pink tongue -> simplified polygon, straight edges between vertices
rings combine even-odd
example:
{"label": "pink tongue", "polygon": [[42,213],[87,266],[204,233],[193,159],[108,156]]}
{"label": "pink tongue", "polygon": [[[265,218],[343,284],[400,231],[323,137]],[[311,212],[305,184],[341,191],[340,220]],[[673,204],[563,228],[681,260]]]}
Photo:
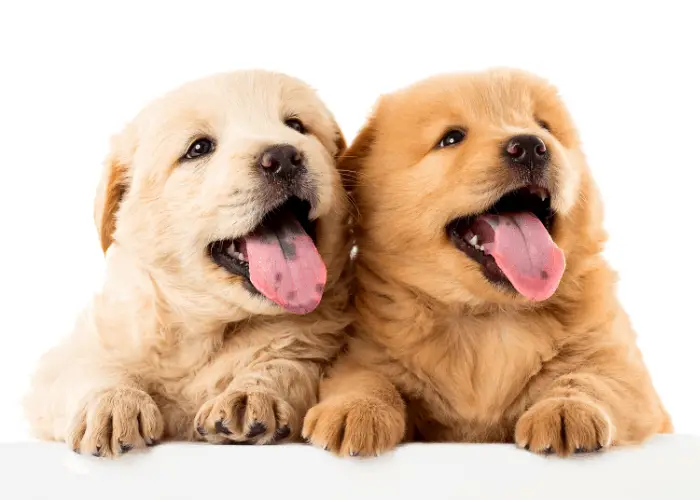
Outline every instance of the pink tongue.
{"label": "pink tongue", "polygon": [[536,216],[528,212],[503,215],[481,215],[472,226],[471,231],[480,237],[485,253],[494,258],[498,266],[518,292],[534,302],[548,299],[557,289],[565,268],[565,259],[563,251],[556,246],[545,227]]}
{"label": "pink tongue", "polygon": [[258,291],[288,311],[297,314],[305,314],[314,310],[320,302],[326,282],[327,270],[312,240],[293,216],[289,215],[274,227],[260,229],[245,238],[245,249],[241,249],[248,257],[250,280]]}

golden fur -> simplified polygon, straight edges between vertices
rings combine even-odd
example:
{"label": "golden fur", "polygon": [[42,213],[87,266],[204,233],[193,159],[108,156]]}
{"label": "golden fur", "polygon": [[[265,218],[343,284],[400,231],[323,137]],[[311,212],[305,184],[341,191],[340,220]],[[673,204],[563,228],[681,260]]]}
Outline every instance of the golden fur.
{"label": "golden fur", "polygon": [[[653,387],[628,320],[615,295],[616,276],[600,255],[605,238],[600,201],[570,116],[552,86],[538,77],[514,70],[493,70],[481,73],[436,76],[383,97],[340,164],[357,175],[354,196],[359,207],[356,306],[358,316],[348,348],[321,385],[321,402],[306,415],[303,434],[313,443],[342,455],[375,455],[407,440],[479,442],[511,442],[535,452],[554,452],[563,455],[641,441],[655,433],[672,431],[671,422]],[[558,217],[552,236],[566,255],[566,272],[553,298],[533,304],[486,281],[476,264],[450,244],[444,227],[452,218],[486,210],[516,182],[513,173],[500,159],[501,146],[509,136],[527,133],[542,136],[553,158],[548,182]],[[452,148],[433,149],[446,130],[457,125],[467,128],[466,140]]]}
{"label": "golden fur", "polygon": [[[184,85],[150,104],[114,139],[95,202],[95,220],[106,257],[106,278],[103,288],[80,317],[71,336],[42,357],[24,406],[34,432],[41,438],[66,441],[76,451],[109,457],[163,439],[267,443],[298,439],[304,412],[316,402],[319,373],[342,345],[348,290],[344,270],[348,254],[347,199],[334,158],[345,149],[343,136],[330,112],[306,84],[285,75],[260,71],[244,71],[212,76]],[[318,218],[318,248],[329,271],[326,291],[319,307],[307,316],[286,315],[277,305],[249,294],[237,278],[213,263],[205,251],[209,242],[249,233],[262,216],[261,179],[254,171],[254,161],[265,147],[280,143],[291,144],[304,153],[319,199],[310,216]],[[195,137],[205,135],[217,138],[216,151],[210,156],[183,164],[179,160]],[[301,120],[310,133],[303,135],[283,124],[290,115]],[[218,419],[229,427],[221,430]]]}

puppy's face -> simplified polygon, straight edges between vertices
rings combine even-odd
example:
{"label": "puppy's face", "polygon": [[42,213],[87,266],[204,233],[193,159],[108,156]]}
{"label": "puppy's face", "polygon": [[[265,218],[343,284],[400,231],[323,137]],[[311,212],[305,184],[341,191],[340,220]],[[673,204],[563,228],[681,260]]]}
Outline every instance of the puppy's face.
{"label": "puppy's face", "polygon": [[285,311],[301,314],[312,311],[319,302],[327,280],[334,277],[344,242],[345,196],[334,158],[344,147],[343,137],[331,114],[307,85],[291,77],[260,71],[249,71],[215,76],[187,84],[147,106],[116,140],[96,202],[96,217],[105,251],[112,244],[126,248],[157,277],[165,293],[200,298],[214,309],[208,315],[227,309],[232,317],[238,313],[277,314]]}
{"label": "puppy's face", "polygon": [[554,88],[538,78],[521,72],[500,70],[468,75],[438,76],[381,99],[375,113],[346,156],[344,167],[359,171],[357,196],[362,216],[362,240],[359,252],[382,266],[404,282],[444,301],[477,305],[488,303],[508,304],[544,301],[557,291],[570,259],[577,259],[575,245],[594,245],[595,209],[591,202],[594,196],[574,127]]}

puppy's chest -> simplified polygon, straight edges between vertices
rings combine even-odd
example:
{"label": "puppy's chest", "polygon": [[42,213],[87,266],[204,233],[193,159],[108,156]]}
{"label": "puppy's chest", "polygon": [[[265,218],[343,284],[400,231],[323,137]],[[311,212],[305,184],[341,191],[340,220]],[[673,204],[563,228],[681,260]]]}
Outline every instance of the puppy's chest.
{"label": "puppy's chest", "polygon": [[409,396],[409,406],[413,405],[418,420],[430,419],[448,426],[494,422],[504,418],[504,414],[518,399],[526,385],[541,369],[544,363],[556,354],[549,334],[542,327],[521,325],[517,320],[500,320],[494,321],[456,321],[437,326],[443,330],[435,335],[430,343],[422,348],[415,357],[414,368],[414,397]]}
{"label": "puppy's chest", "polygon": [[250,329],[243,332],[228,332],[221,336],[215,335],[188,340],[161,354],[154,365],[154,378],[164,394],[177,394],[177,398],[198,401],[215,396],[230,384],[236,374],[248,364],[254,354],[272,340],[265,330]]}
{"label": "puppy's chest", "polygon": [[176,390],[189,384],[197,375],[203,369],[216,357],[221,348],[217,343],[204,339],[197,342],[186,342],[152,355],[149,360],[153,377],[156,381],[172,390]]}

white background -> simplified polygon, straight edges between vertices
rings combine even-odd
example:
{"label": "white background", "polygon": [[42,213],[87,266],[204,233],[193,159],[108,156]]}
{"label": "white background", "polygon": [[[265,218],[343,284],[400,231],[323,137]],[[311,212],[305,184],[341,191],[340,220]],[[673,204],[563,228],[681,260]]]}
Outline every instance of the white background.
{"label": "white background", "polygon": [[606,254],[621,276],[619,292],[638,332],[639,342],[657,387],[680,432],[700,434],[700,327],[697,320],[700,304],[700,250],[697,245],[700,168],[700,90],[697,15],[681,2],[646,4],[639,2],[426,2],[272,2],[128,2],[123,0],[111,2],[3,2],[0,14],[0,229],[0,442],[28,438],[19,403],[38,356],[70,330],[76,314],[100,283],[103,263],[92,219],[93,195],[109,138],[151,98],[189,79],[224,70],[259,67],[289,72],[311,83],[334,112],[349,140],[353,138],[377,96],[435,72],[515,65],[543,75],[558,85],[581,131],[587,154],[606,202],[606,225],[611,235]]}

